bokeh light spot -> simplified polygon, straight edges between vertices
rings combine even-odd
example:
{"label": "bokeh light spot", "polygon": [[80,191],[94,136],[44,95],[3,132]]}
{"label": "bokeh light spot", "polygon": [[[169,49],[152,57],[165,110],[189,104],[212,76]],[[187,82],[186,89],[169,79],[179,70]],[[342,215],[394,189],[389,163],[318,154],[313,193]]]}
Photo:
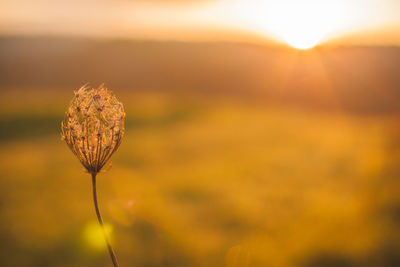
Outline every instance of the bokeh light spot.
{"label": "bokeh light spot", "polygon": [[[107,248],[101,228],[97,221],[92,221],[88,223],[87,223],[84,229],[83,233],[83,237],[86,245],[92,249],[95,250],[102,251],[106,249]],[[113,231],[112,225],[105,223],[104,226],[108,238],[112,239],[112,229]]]}

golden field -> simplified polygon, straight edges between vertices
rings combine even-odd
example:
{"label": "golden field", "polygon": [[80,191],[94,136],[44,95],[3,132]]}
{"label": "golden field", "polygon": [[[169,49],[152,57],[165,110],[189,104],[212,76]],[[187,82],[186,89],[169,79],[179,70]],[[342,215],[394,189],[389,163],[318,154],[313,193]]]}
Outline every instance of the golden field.
{"label": "golden field", "polygon": [[[112,166],[98,177],[100,205],[121,266],[202,266],[206,267],[283,266],[331,267],[364,266],[398,266],[400,242],[399,147],[400,134],[397,115],[367,115],[267,104],[236,98],[202,98],[159,92],[135,93],[112,88],[125,106],[127,116],[126,135],[120,148],[112,159]],[[17,90],[1,92],[0,115],[1,130],[0,137],[0,233],[2,266],[109,266],[110,262],[97,226],[92,205],[90,177],[60,139],[59,128],[63,114],[72,95],[72,90],[30,91]]]}

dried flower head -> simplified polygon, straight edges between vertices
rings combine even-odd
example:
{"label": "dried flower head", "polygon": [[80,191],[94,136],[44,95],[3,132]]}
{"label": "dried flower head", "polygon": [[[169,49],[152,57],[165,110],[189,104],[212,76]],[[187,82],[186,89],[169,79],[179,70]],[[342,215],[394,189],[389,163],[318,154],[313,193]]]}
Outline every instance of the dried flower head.
{"label": "dried flower head", "polygon": [[97,174],[103,167],[120,145],[124,132],[125,113],[122,103],[118,101],[114,94],[102,85],[97,88],[91,88],[85,85],[77,91],[69,106],[64,119],[61,125],[62,134],[62,138],[67,144],[71,150],[78,158],[87,171],[92,174]]}

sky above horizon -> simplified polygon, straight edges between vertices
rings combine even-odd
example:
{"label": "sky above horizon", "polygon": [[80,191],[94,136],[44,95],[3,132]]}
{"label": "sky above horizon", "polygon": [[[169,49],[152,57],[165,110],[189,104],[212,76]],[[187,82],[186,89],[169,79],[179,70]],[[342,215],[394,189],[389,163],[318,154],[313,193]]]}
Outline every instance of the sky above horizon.
{"label": "sky above horizon", "polygon": [[271,40],[288,43],[297,46],[327,42],[327,41],[343,43],[400,45],[400,1],[394,0],[272,0],[112,0],[72,0],[68,1],[50,0],[0,0],[0,34],[45,35],[49,34],[120,38],[217,41],[224,40],[257,42]]}

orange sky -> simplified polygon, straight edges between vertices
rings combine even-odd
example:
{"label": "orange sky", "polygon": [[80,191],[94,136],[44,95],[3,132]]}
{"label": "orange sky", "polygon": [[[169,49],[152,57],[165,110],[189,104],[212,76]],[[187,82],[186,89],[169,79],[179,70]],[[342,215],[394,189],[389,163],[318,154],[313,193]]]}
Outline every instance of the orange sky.
{"label": "orange sky", "polygon": [[387,44],[400,45],[400,0],[246,0],[71,0],[67,1],[51,0],[0,0],[0,34],[50,34],[132,38],[187,40],[220,40],[261,41],[270,39],[288,43],[308,35],[311,42],[314,37],[315,42],[335,41],[340,43]]}

